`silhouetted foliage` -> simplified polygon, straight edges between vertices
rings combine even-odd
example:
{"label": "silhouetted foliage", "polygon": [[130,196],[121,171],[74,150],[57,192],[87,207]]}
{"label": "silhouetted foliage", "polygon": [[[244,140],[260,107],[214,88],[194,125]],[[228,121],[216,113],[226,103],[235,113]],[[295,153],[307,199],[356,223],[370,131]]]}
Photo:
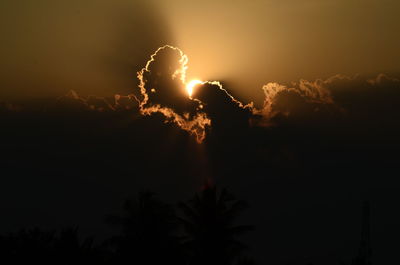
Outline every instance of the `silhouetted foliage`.
{"label": "silhouetted foliage", "polygon": [[98,252],[93,246],[93,238],[87,238],[81,241],[79,239],[78,228],[69,227],[61,231],[59,236],[55,243],[55,247],[56,255],[62,260],[59,264],[86,264],[92,261],[100,261],[101,257]]}
{"label": "silhouetted foliage", "polygon": [[18,264],[28,263],[34,261],[39,261],[43,264],[49,264],[52,260],[54,256],[54,250],[55,234],[52,232],[47,232],[43,231],[38,228],[30,230],[22,230],[15,234],[11,234],[0,239],[0,252],[3,260],[13,263]]}
{"label": "silhouetted foliage", "polygon": [[31,263],[48,264],[90,264],[101,263],[102,259],[101,253],[92,246],[92,239],[79,240],[78,232],[78,228],[67,228],[61,231],[58,236],[55,232],[44,231],[38,228],[28,230],[22,230],[17,233],[0,237],[0,256],[4,264],[27,264]]}
{"label": "silhouetted foliage", "polygon": [[220,264],[250,265],[255,264],[250,258],[240,255],[246,247],[235,237],[252,229],[252,226],[234,226],[234,222],[239,213],[248,206],[242,201],[236,200],[234,196],[225,190],[219,193],[215,187],[208,187],[186,203],[180,203],[179,208],[185,217],[177,217],[174,207],[157,199],[154,193],[148,192],[141,192],[135,200],[126,200],[123,206],[123,215],[106,215],[106,223],[119,229],[119,234],[106,240],[95,247],[93,238],[80,238],[77,227],[70,227],[63,229],[58,233],[51,231],[44,231],[38,228],[27,230],[22,230],[17,233],[4,236],[0,236],[0,260],[5,264],[25,264],[29,263],[48,264],[164,264]]}
{"label": "silhouetted foliage", "polygon": [[233,264],[240,255],[246,248],[244,244],[237,240],[237,236],[252,230],[254,227],[245,225],[239,226],[234,226],[235,220],[242,211],[247,208],[247,204],[243,201],[237,199],[225,189],[218,193],[217,188],[208,186],[200,193],[186,203],[180,203],[179,207],[183,212],[185,217],[180,219],[183,223],[187,236],[184,244],[190,255],[189,264],[217,264],[222,265],[229,264]]}
{"label": "silhouetted foliage", "polygon": [[[123,213],[119,215],[114,214],[106,216],[106,223],[119,229],[119,234],[103,241],[95,246],[93,237],[84,238],[79,235],[78,227],[67,227],[58,232],[52,231],[46,231],[39,228],[24,230],[4,236],[0,234],[0,264],[58,264],[62,265],[79,264],[127,264],[150,265],[157,264],[192,265],[255,265],[255,261],[246,252],[247,246],[238,240],[239,236],[254,229],[251,225],[236,225],[238,217],[248,206],[246,202],[238,199],[226,189],[219,190],[214,186],[207,185],[190,200],[178,204],[179,215],[174,207],[157,199],[154,193],[141,191],[135,200],[126,200],[123,206]],[[370,203],[365,203],[363,209],[362,235],[358,255],[353,259],[351,264],[358,265],[371,265],[370,231]],[[302,261],[289,264],[314,264]]]}
{"label": "silhouetted foliage", "polygon": [[115,252],[113,263],[120,263],[131,262],[141,264],[159,264],[167,262],[172,262],[172,264],[178,264],[182,262],[182,257],[179,246],[179,239],[176,235],[178,225],[174,210],[171,206],[156,199],[153,193],[149,192],[141,192],[136,201],[127,200],[124,205],[124,215],[109,215],[106,219],[107,223],[121,228],[121,234],[109,240],[108,244]]}

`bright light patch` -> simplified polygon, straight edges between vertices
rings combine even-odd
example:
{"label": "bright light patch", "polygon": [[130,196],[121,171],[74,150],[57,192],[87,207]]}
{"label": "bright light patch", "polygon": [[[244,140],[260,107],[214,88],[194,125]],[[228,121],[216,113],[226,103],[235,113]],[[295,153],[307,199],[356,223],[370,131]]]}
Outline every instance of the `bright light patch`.
{"label": "bright light patch", "polygon": [[199,80],[195,80],[197,79],[193,80],[192,80],[186,84],[186,89],[189,96],[190,97],[192,96],[193,90],[195,86],[199,84],[203,84],[203,82]]}

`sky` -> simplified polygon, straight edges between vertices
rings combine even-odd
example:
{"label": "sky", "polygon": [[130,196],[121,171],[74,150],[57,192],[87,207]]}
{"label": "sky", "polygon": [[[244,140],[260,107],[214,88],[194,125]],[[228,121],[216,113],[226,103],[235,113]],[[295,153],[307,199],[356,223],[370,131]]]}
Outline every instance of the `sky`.
{"label": "sky", "polygon": [[261,105],[262,86],[269,82],[289,82],[301,79],[313,80],[319,78],[327,78],[336,74],[352,75],[356,74],[387,73],[397,74],[400,70],[399,53],[400,38],[398,33],[400,21],[397,11],[400,7],[399,1],[385,0],[350,1],[312,0],[291,1],[259,0],[250,1],[232,0],[219,0],[187,1],[179,0],[163,1],[117,0],[112,3],[103,0],[69,1],[56,2],[48,0],[31,1],[25,0],[18,2],[7,0],[1,2],[0,52],[2,60],[0,71],[2,88],[0,98],[42,97],[66,94],[68,90],[73,89],[82,93],[104,96],[116,93],[128,93],[136,86],[135,73],[143,67],[147,58],[156,48],[166,44],[177,46],[190,58],[188,77],[203,80],[221,80],[246,102],[253,101]]}
{"label": "sky", "polygon": [[399,1],[377,1],[373,0],[361,1],[329,0],[273,1],[260,0],[250,1],[230,0],[214,1],[178,1],[163,1],[163,13],[168,17],[168,14],[176,14],[168,19],[179,45],[188,55],[191,61],[189,74],[200,78],[230,81],[235,84],[235,91],[247,99],[255,98],[262,85],[268,82],[296,81],[301,78],[308,79],[324,78],[337,74],[353,75],[357,73],[398,72],[400,68],[400,61],[392,59],[399,56],[400,37],[397,33],[400,28],[400,20],[396,12],[400,7]]}
{"label": "sky", "polygon": [[164,17],[159,15],[159,11],[145,1],[137,1],[119,0],[112,2],[104,0],[72,1],[57,1],[41,0],[33,2],[29,0],[25,0],[17,2],[7,0],[1,2],[1,25],[0,34],[2,38],[0,49],[2,59],[1,70],[2,88],[0,97],[5,98],[40,98],[52,96],[60,96],[73,89],[86,95],[91,94],[105,96],[114,94],[118,92],[127,94],[135,87],[136,73],[145,63],[149,55],[162,43],[172,42],[172,34],[165,22]]}
{"label": "sky", "polygon": [[[190,197],[203,186],[206,180],[227,188],[251,205],[243,220],[257,228],[246,240],[258,264],[288,264],[321,258],[334,264],[338,261],[351,261],[359,247],[362,201],[371,201],[373,263],[390,264],[397,260],[399,185],[399,176],[400,92],[400,22],[398,1],[382,0],[293,1],[231,0],[210,1],[154,0],[19,1],[3,0],[0,4],[0,176],[0,235],[24,227],[36,226],[52,229],[77,224],[85,234],[103,237],[110,232],[103,221],[106,214],[118,211],[124,199],[144,190],[154,191],[167,202],[175,203]],[[186,81],[199,79],[190,97],[186,92]]]}

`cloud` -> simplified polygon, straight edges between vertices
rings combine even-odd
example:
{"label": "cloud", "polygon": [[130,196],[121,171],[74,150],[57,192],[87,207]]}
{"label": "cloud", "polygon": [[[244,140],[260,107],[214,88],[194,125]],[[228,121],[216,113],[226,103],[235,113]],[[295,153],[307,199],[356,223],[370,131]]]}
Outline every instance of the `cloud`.
{"label": "cloud", "polygon": [[58,98],[54,104],[48,104],[47,108],[53,109],[75,111],[86,111],[105,112],[120,111],[127,110],[125,111],[133,110],[138,108],[138,103],[136,99],[133,95],[123,96],[118,94],[111,98],[100,97],[92,95],[85,97],[80,96],[75,90],[71,90],[66,94]]}
{"label": "cloud", "polygon": [[[111,97],[105,97],[91,96],[83,97],[73,90],[61,97],[53,104],[48,104],[47,109],[55,110],[103,112],[111,112],[120,111],[137,112],[144,116],[157,115],[166,123],[172,123],[195,137],[198,143],[202,143],[208,135],[214,135],[218,139],[234,137],[243,137],[254,128],[268,128],[284,126],[311,127],[334,126],[338,124],[354,129],[374,126],[378,123],[385,126],[397,125],[400,117],[397,107],[400,102],[400,80],[381,74],[372,77],[358,75],[351,77],[340,75],[336,75],[326,79],[318,79],[314,81],[302,80],[288,84],[268,83],[262,87],[264,94],[264,102],[262,108],[257,108],[251,103],[245,104],[236,97],[221,83],[217,81],[201,81],[195,87],[190,98],[185,88],[187,84],[186,75],[189,59],[178,47],[166,45],[157,49],[150,57],[145,66],[137,74],[139,84],[138,89],[129,95],[122,95],[118,94]],[[28,106],[4,103],[0,105],[0,111],[17,111]]]}
{"label": "cloud", "polygon": [[209,81],[197,86],[193,93],[193,98],[197,99],[201,104],[202,109],[210,118],[213,124],[211,130],[216,133],[227,136],[233,132],[245,129],[249,127],[249,119],[253,111],[253,107],[252,103],[245,105],[241,102],[232,96],[227,90],[223,88],[222,84],[216,81]]}
{"label": "cloud", "polygon": [[[271,83],[264,86],[264,106],[258,109],[251,104],[245,104],[232,94],[219,82],[205,81],[196,86],[191,99],[185,94],[182,73],[175,74],[183,66],[179,61],[182,57],[179,51],[172,48],[165,48],[155,55],[152,60],[142,72],[144,94],[132,95],[108,97],[81,96],[73,90],[56,100],[50,100],[40,104],[41,108],[32,108],[30,104],[18,104],[23,111],[11,113],[10,108],[0,104],[0,117],[4,128],[10,127],[7,137],[18,139],[11,131],[19,130],[14,124],[21,124],[22,128],[21,132],[33,132],[26,144],[39,134],[38,128],[44,126],[42,130],[49,134],[87,135],[80,148],[85,151],[87,142],[99,143],[113,133],[115,141],[122,146],[130,142],[132,148],[125,152],[135,157],[142,157],[142,150],[147,149],[147,157],[153,157],[152,151],[162,148],[166,152],[170,151],[171,146],[187,145],[186,140],[192,135],[202,146],[190,145],[191,148],[203,149],[193,162],[188,168],[194,165],[205,165],[201,174],[209,176],[225,176],[239,172],[246,174],[267,174],[265,168],[278,174],[284,174],[305,163],[330,163],[337,160],[345,161],[363,154],[360,150],[377,150],[387,157],[392,153],[383,150],[393,150],[399,146],[400,116],[398,109],[400,102],[400,81],[382,74],[374,77],[357,76],[351,77],[339,75],[326,79],[312,81],[300,80],[289,85]],[[118,152],[118,147],[110,140],[108,146],[93,144],[92,148],[111,148]],[[169,58],[174,60],[169,68],[166,59],[161,65],[162,59]],[[170,168],[167,162],[162,162],[164,167]],[[158,97],[157,93],[163,94],[167,97]],[[344,157],[337,158],[336,153]],[[320,158],[321,151],[325,156]],[[202,159],[207,162],[198,163]],[[154,163],[149,159],[148,164]],[[170,123],[166,127],[163,123]],[[172,142],[170,135],[174,135]],[[144,101],[146,94],[148,99]]]}
{"label": "cloud", "polygon": [[196,85],[193,94],[189,98],[186,88],[187,83],[186,76],[186,72],[188,68],[188,57],[178,48],[168,45],[161,47],[152,55],[146,65],[138,74],[140,94],[138,96],[141,114],[150,115],[156,113],[161,113],[165,117],[167,122],[173,122],[183,129],[195,135],[199,144],[205,139],[207,130],[218,133],[228,133],[243,128],[247,128],[249,124],[249,118],[252,112],[253,106],[252,104],[245,105],[234,97],[217,81],[203,81]]}
{"label": "cloud", "polygon": [[162,114],[167,122],[171,122],[194,135],[200,144],[205,138],[207,133],[226,136],[231,134],[242,133],[252,127],[261,127],[265,128],[290,124],[300,126],[334,123],[341,119],[349,119],[358,112],[367,115],[369,109],[376,104],[376,116],[380,109],[387,107],[376,101],[383,101],[389,96],[388,103],[399,97],[392,88],[398,86],[399,80],[381,74],[372,78],[358,76],[350,77],[338,75],[325,79],[318,79],[314,81],[302,80],[288,84],[268,83],[262,87],[264,94],[264,104],[259,110],[251,103],[247,104],[243,103],[235,97],[218,81],[204,81],[196,85],[191,97],[188,97],[186,90],[186,72],[188,68],[188,58],[180,49],[172,46],[167,45],[157,49],[145,66],[138,74],[139,83],[139,92],[135,98],[138,100],[141,114],[150,115],[157,113]]}
{"label": "cloud", "polygon": [[398,79],[390,77],[384,74],[380,74],[374,77],[358,75],[350,77],[339,75],[332,77],[326,80],[324,86],[330,91],[335,102],[342,107],[350,117],[360,119],[370,118],[371,119],[387,119],[393,117],[398,117],[398,105],[400,102],[400,82]]}
{"label": "cloud", "polygon": [[102,97],[93,96],[93,95],[86,97],[86,98],[79,96],[77,92],[71,89],[67,94],[63,96],[58,98],[56,103],[49,108],[56,108],[66,110],[84,111],[87,110],[97,111],[101,112],[106,111],[114,111],[115,109],[113,105],[106,99]]}
{"label": "cloud", "polygon": [[117,94],[114,96],[115,108],[116,110],[121,109],[130,110],[137,109],[138,107],[138,100],[132,95],[124,96]]}
{"label": "cloud", "polygon": [[200,143],[206,138],[206,128],[211,125],[211,121],[205,112],[201,111],[199,102],[193,99],[189,98],[185,88],[186,82],[186,74],[188,58],[179,48],[168,45],[159,48],[152,56],[146,65],[137,75],[139,82],[140,95],[138,96],[140,112],[144,115],[151,115],[155,113],[161,114],[165,117],[165,121],[174,123],[184,130],[196,136],[196,140]]}
{"label": "cloud", "polygon": [[326,81],[318,79],[313,82],[305,80],[301,80],[298,82],[294,82],[289,86],[276,83],[268,83],[262,87],[265,96],[263,106],[260,110],[254,110],[254,114],[262,117],[256,123],[257,125],[264,126],[269,126],[274,125],[276,119],[280,117],[291,117],[296,116],[298,119],[301,115],[305,119],[307,115],[310,118],[322,112],[340,111],[336,105],[329,89],[326,88]]}

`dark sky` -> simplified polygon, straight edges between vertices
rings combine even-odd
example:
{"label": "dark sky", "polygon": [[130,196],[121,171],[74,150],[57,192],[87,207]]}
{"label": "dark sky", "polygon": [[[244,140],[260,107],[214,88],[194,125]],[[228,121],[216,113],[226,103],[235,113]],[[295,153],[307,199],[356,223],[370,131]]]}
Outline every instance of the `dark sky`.
{"label": "dark sky", "polygon": [[18,1],[18,2],[6,0],[0,3],[0,32],[1,40],[0,53],[2,60],[0,69],[1,83],[2,88],[0,94],[1,99],[41,98],[51,96],[60,96],[73,89],[86,94],[92,94],[104,96],[116,93],[128,93],[136,84],[135,79],[136,73],[145,63],[148,57],[156,48],[165,43],[174,44],[173,35],[165,18],[149,1],[137,1],[119,0],[111,2],[102,0],[73,1],[57,1],[41,0],[33,2],[29,0]]}
{"label": "dark sky", "polygon": [[[227,1],[127,1],[7,1],[0,2],[0,52],[2,60],[0,67],[0,208],[1,212],[0,233],[12,232],[22,227],[38,226],[51,229],[69,225],[79,225],[84,234],[94,234],[101,238],[111,233],[103,221],[105,215],[119,210],[124,199],[147,189],[154,191],[164,200],[172,203],[189,198],[202,187],[206,177],[221,187],[226,187],[251,205],[241,221],[256,225],[256,230],[244,238],[258,264],[305,264],[310,260],[318,264],[336,264],[339,260],[348,263],[357,253],[361,231],[361,207],[364,200],[371,201],[373,262],[377,264],[398,264],[399,213],[399,111],[400,98],[399,63],[399,4],[395,1]],[[184,67],[181,50],[189,56],[187,79],[218,80],[222,83],[205,82],[196,86],[192,98],[188,97],[182,77]],[[137,75],[156,50],[165,43],[178,46],[161,49],[142,72],[142,92]],[[202,133],[206,136],[200,144],[197,136]],[[245,104],[255,100],[255,106]]]}

